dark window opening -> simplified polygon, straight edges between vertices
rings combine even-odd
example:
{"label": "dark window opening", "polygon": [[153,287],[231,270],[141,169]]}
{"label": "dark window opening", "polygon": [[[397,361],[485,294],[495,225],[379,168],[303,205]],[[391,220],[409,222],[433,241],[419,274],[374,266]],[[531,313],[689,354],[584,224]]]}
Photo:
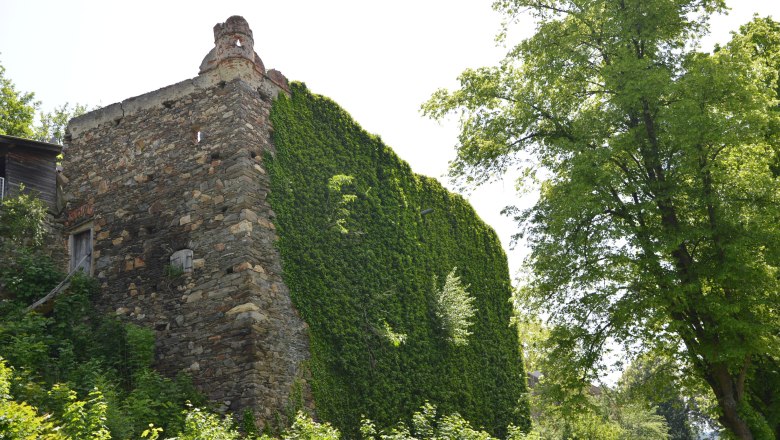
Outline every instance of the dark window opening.
{"label": "dark window opening", "polygon": [[196,125],[191,128],[192,143],[196,144],[200,144],[203,139],[203,133],[200,126]]}

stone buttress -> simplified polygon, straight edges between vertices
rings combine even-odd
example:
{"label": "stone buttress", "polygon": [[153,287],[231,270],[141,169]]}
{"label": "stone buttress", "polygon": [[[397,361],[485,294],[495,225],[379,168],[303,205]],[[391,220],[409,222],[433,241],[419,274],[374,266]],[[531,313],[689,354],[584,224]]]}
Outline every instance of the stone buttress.
{"label": "stone buttress", "polygon": [[236,412],[251,408],[258,420],[267,423],[285,415],[291,407],[312,406],[304,365],[309,356],[307,327],[295,310],[281,276],[280,255],[275,245],[274,215],[266,199],[270,182],[261,158],[273,150],[269,113],[274,97],[287,91],[287,80],[277,71],[266,71],[254,48],[252,33],[244,19],[236,16],[214,27],[215,46],[204,59],[197,77],[88,113],[71,121],[63,168],[69,180],[67,191],[69,199],[65,220],[72,248],[75,240],[88,240],[92,248],[90,272],[103,285],[98,307],[156,331],[156,361],[158,369],[171,376],[183,371],[192,376],[197,387],[225,410]]}

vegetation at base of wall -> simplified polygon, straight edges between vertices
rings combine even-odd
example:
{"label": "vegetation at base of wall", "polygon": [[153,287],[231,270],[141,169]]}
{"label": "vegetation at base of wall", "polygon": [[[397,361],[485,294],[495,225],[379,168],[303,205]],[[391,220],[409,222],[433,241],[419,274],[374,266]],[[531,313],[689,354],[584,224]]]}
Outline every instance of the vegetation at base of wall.
{"label": "vegetation at base of wall", "polygon": [[[105,404],[104,412],[105,425],[114,438],[134,438],[151,422],[173,431],[180,429],[184,421],[181,411],[188,400],[200,403],[202,399],[186,377],[166,379],[151,369],[154,346],[154,335],[146,329],[121,323],[113,318],[100,316],[92,307],[89,297],[95,289],[92,280],[85,277],[74,277],[68,291],[55,301],[52,310],[45,315],[25,311],[28,301],[0,300],[0,358],[8,361],[15,369],[9,388],[16,401],[35,407],[39,414],[52,414],[60,426],[69,426],[66,402],[97,399],[95,392],[100,392],[99,400]],[[47,263],[31,268],[38,273]],[[52,282],[56,282],[56,277],[48,277]]]}
{"label": "vegetation at base of wall", "polygon": [[[362,419],[359,433],[352,437],[343,434],[327,422],[321,423],[313,420],[303,412],[299,412],[294,416],[292,425],[278,436],[262,435],[243,435],[229,417],[225,418],[199,409],[189,410],[186,414],[186,425],[182,433],[174,439],[166,436],[166,440],[233,440],[237,439],[268,440],[278,439],[289,440],[338,440],[342,438],[355,438],[367,440],[435,440],[448,439],[471,440],[497,440],[488,433],[474,428],[458,414],[441,415],[433,405],[426,403],[412,415],[409,423],[400,422],[385,430],[377,429],[376,424],[369,419]],[[527,434],[515,426],[510,426],[507,430],[506,440],[542,440],[536,433]],[[144,433],[142,437],[151,440],[159,440],[162,432],[151,425]]]}
{"label": "vegetation at base of wall", "polygon": [[[515,329],[511,328],[510,280],[505,256],[495,233],[479,219],[467,202],[443,188],[436,180],[414,174],[379,138],[363,131],[346,112],[330,100],[310,93],[303,84],[293,84],[291,97],[279,96],[271,113],[276,154],[265,159],[272,178],[270,200],[274,211],[285,278],[293,301],[310,328],[312,388],[319,415],[350,436],[356,436],[363,414],[383,428],[408,418],[427,400],[446,413],[458,412],[475,426],[501,436],[511,424],[527,430],[529,424],[524,373]],[[436,300],[442,285],[433,285],[432,279],[444,280],[454,267],[472,299],[475,312],[471,325],[459,324],[456,344],[446,330],[453,323],[442,323]]]}
{"label": "vegetation at base of wall", "polygon": [[137,438],[150,422],[172,432],[183,429],[185,416],[182,411],[187,400],[200,404],[202,400],[187,378],[166,379],[151,369],[154,353],[154,334],[150,331],[98,313],[92,306],[91,298],[98,290],[95,280],[78,274],[72,278],[68,287],[49,305],[30,313],[26,308],[52,290],[65,276],[39,248],[45,212],[41,201],[24,194],[0,203],[0,217],[8,227],[0,228],[0,360],[0,439],[7,432],[14,433],[10,438],[126,438]]}

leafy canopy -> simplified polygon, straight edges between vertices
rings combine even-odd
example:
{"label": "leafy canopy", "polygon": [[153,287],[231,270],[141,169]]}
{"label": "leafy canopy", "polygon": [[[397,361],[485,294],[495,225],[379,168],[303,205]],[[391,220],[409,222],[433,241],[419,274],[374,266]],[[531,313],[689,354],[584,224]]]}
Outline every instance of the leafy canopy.
{"label": "leafy canopy", "polygon": [[780,347],[780,290],[779,169],[780,146],[777,91],[780,44],[778,24],[769,19],[756,19],[741,29],[729,44],[709,55],[695,51],[696,38],[706,31],[707,16],[724,8],[722,0],[499,0],[494,5],[509,17],[508,23],[525,10],[537,19],[536,34],[514,47],[499,66],[465,71],[458,91],[439,90],[422,109],[436,119],[451,113],[460,114],[461,132],[451,176],[465,184],[483,183],[512,167],[522,168],[520,186],[539,184],[540,199],[532,208],[513,211],[532,250],[527,262],[531,278],[522,291],[528,306],[549,313],[559,348],[553,352],[579,378],[592,378],[608,340],[617,340],[632,352],[654,347],[676,357],[712,389],[720,407],[720,421],[738,438],[768,438],[780,432],[779,420],[767,410],[777,398],[778,389],[760,397],[746,392],[759,367],[776,372]]}
{"label": "leafy canopy", "polygon": [[17,91],[14,82],[5,76],[5,68],[0,64],[0,134],[26,138],[47,142],[63,144],[65,140],[65,129],[69,120],[85,113],[87,109],[86,105],[77,104],[71,108],[67,102],[50,112],[40,112],[37,122],[35,116],[41,104],[35,97],[34,93]]}
{"label": "leafy canopy", "polygon": [[5,68],[0,64],[0,134],[31,138],[33,133],[32,126],[36,109],[39,104],[34,98],[34,94],[17,91],[13,82],[9,79],[5,77]]}

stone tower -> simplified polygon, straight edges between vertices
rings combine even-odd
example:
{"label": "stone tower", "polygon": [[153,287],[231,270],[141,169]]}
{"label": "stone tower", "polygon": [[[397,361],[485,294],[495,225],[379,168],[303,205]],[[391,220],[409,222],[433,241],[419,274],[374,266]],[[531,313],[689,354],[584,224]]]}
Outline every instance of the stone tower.
{"label": "stone tower", "polygon": [[191,375],[196,385],[213,401],[224,403],[223,410],[238,411],[251,407],[259,420],[266,422],[284,414],[289,405],[312,404],[302,365],[309,356],[307,328],[293,306],[282,278],[272,211],[266,199],[270,181],[263,164],[264,154],[273,153],[269,112],[276,95],[287,93],[287,80],[276,70],[267,71],[255,51],[252,32],[244,18],[235,16],[214,27],[215,46],[201,63],[199,76],[92,112],[70,121],[68,146],[63,166],[67,177],[69,198],[66,222],[71,252],[92,252],[87,267],[103,286],[98,307],[156,331],[156,362],[160,370],[170,375],[183,371]]}

